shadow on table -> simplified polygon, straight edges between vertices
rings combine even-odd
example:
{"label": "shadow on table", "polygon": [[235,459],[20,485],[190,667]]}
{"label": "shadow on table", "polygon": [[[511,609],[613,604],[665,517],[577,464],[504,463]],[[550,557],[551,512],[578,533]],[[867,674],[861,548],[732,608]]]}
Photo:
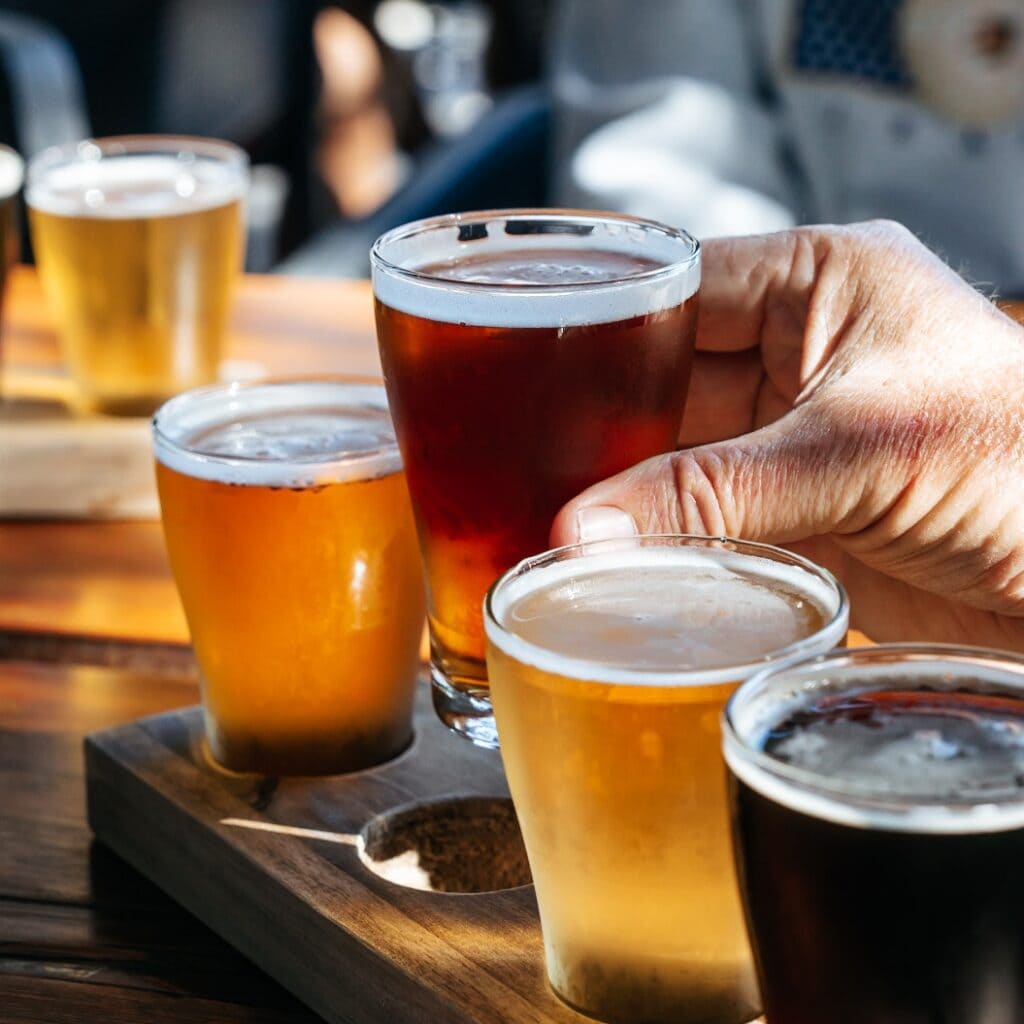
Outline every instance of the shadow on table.
{"label": "shadow on table", "polygon": [[96,982],[261,1008],[260,1021],[305,1022],[317,1019],[293,997],[101,843],[93,839],[89,849],[89,873],[93,902],[91,909],[93,948],[97,959],[105,965],[95,977]]}

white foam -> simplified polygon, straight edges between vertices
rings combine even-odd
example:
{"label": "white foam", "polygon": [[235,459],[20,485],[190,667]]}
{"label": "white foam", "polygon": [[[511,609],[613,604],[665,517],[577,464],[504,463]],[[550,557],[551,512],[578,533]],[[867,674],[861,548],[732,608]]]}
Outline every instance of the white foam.
{"label": "white foam", "polygon": [[634,570],[647,567],[686,574],[701,573],[721,576],[724,582],[738,578],[780,584],[805,596],[831,618],[820,632],[771,654],[772,660],[798,653],[809,654],[825,651],[842,642],[848,626],[848,607],[827,576],[818,576],[800,566],[722,548],[674,546],[646,546],[634,541],[612,542],[613,550],[556,561],[521,574],[514,568],[493,588],[484,616],[487,639],[508,656],[545,672],[585,681],[623,685],[660,686],[699,686],[743,680],[765,667],[766,659],[706,670],[692,669],[635,669],[560,653],[522,638],[509,630],[507,620],[511,609],[529,595],[609,571],[628,576]]}
{"label": "white foam", "polygon": [[[891,681],[901,667],[891,662],[837,666],[808,664],[772,678],[773,696],[755,708],[759,695],[741,689],[728,709],[730,724],[723,729],[723,753],[729,769],[749,787],[770,800],[793,811],[843,826],[874,830],[943,835],[982,834],[1024,828],[1024,799],[985,803],[958,803],[954,797],[938,805],[893,792],[890,786],[873,791],[863,783],[844,782],[778,761],[760,749],[766,732],[826,693],[853,695]],[[932,662],[915,660],[904,667],[908,677],[913,679],[916,688],[925,679],[938,691],[954,687],[958,675],[1024,694],[1024,672],[974,662],[960,667],[940,657]],[[835,684],[844,675],[850,675],[858,685],[838,689]],[[748,691],[754,693],[756,680]]]}
{"label": "white foam", "polygon": [[[509,216],[496,214],[489,218],[461,215],[398,228],[377,240],[371,254],[374,295],[385,305],[405,313],[437,321],[467,325],[519,328],[548,328],[615,322],[679,306],[698,291],[700,280],[699,245],[689,236],[667,228],[610,217],[592,219],[596,229],[588,236],[560,233],[507,234],[503,228]],[[417,269],[465,256],[482,257],[526,251],[567,249],[606,251],[651,259],[663,265],[620,281],[579,284],[568,287],[563,284],[512,285],[503,287],[483,282],[457,282],[416,274]],[[579,217],[548,211],[541,211],[519,219],[573,222]],[[460,229],[469,224],[486,228],[487,236],[460,242]]]}
{"label": "white foam", "polygon": [[5,147],[0,146],[0,198],[6,198],[15,194],[22,186],[24,175],[24,164],[20,156],[12,150]]}
{"label": "white foam", "polygon": [[279,487],[306,487],[380,477],[399,471],[402,464],[382,385],[325,380],[235,384],[202,388],[180,395],[161,406],[153,420],[154,455],[164,465],[184,475],[231,484]]}
{"label": "white foam", "polygon": [[187,160],[161,154],[99,156],[99,149],[94,147],[98,157],[49,166],[30,167],[26,201],[32,207],[48,213],[66,216],[118,219],[184,214],[224,205],[242,198],[248,181],[237,165],[196,156]]}

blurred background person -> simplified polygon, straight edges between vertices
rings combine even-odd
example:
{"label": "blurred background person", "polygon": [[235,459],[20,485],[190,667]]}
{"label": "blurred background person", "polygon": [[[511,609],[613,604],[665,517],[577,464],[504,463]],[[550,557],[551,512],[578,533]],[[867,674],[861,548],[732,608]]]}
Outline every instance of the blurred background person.
{"label": "blurred background person", "polygon": [[686,226],[699,235],[742,234],[809,222],[846,222],[887,216],[903,222],[973,280],[1012,294],[1024,294],[1024,200],[1017,184],[1024,169],[1024,2],[1020,0],[716,0],[651,0],[633,5],[614,0],[561,0],[555,37],[552,81],[556,111],[555,196],[568,203],[617,209]]}

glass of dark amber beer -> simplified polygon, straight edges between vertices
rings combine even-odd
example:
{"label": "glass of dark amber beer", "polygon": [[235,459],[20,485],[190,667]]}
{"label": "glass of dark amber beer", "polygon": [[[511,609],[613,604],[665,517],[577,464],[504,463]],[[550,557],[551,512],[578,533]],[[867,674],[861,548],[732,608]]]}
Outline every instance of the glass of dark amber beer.
{"label": "glass of dark amber beer", "polygon": [[968,648],[894,645],[846,651],[776,667],[751,679],[731,698],[724,721],[724,751],[729,770],[737,862],[768,1024],[838,1024],[954,1022],[958,1024],[1019,1024],[1024,1014],[1024,659],[1007,653]]}
{"label": "glass of dark amber beer", "polygon": [[158,486],[167,548],[200,667],[207,740],[214,761],[229,769],[273,775],[322,774],[360,769],[390,758],[408,745],[424,607],[422,575],[408,493],[382,386],[325,378],[214,386],[190,391],[169,401],[156,414],[153,428]]}
{"label": "glass of dark amber beer", "polygon": [[719,723],[723,705],[738,684],[766,665],[800,652],[822,652],[845,640],[848,614],[844,591],[826,571],[774,547],[708,538],[669,536],[581,544],[527,559],[496,582],[486,602],[487,660],[504,765],[529,857],[540,912],[548,974],[555,991],[574,1008],[615,1024],[743,1024],[758,1015],[759,999],[733,867]]}
{"label": "glass of dark amber beer", "polygon": [[699,243],[685,232],[622,216],[550,210],[525,210],[451,215],[403,226],[379,238],[371,251],[378,337],[390,404],[404,458],[426,571],[435,707],[448,726],[487,747],[497,744],[484,661],[482,598],[495,578],[526,555],[546,549],[551,522],[561,506],[587,486],[676,445],[692,362],[700,269]]}

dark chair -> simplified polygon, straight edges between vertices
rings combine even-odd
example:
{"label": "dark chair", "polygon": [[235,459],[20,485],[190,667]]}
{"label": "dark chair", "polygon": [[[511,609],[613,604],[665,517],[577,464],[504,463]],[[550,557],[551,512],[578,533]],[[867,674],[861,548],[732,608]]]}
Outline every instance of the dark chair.
{"label": "dark chair", "polygon": [[89,132],[78,65],[66,39],[47,24],[27,16],[0,11],[0,99],[7,99],[0,103],[0,140],[12,145],[27,157],[49,146],[85,137]]}

